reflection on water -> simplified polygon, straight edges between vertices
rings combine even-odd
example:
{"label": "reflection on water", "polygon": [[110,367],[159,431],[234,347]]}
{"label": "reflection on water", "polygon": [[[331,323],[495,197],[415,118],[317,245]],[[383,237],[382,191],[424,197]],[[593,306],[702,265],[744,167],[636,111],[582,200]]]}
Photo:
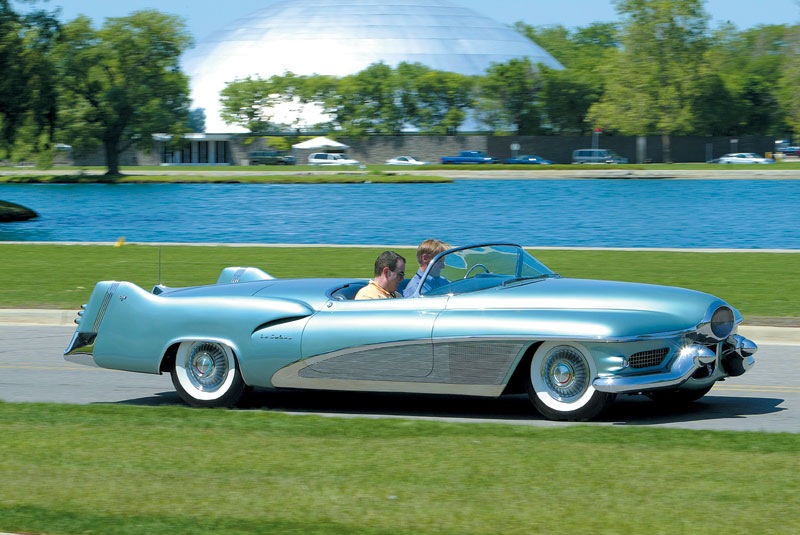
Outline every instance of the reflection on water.
{"label": "reflection on water", "polygon": [[557,246],[800,249],[800,180],[480,180],[438,184],[331,184],[313,185],[227,184],[37,185],[0,185],[0,199],[28,206],[41,214],[37,220],[0,225],[0,241],[114,241],[121,236],[135,242],[170,242],[384,244],[413,244],[432,236],[457,244],[491,241],[509,241],[528,246]]}

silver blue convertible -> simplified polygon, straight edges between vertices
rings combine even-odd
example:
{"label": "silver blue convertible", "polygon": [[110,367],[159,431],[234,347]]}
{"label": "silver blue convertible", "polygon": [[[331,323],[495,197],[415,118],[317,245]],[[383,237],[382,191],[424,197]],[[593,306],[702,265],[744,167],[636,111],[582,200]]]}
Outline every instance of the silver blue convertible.
{"label": "silver blue convertible", "polygon": [[151,293],[129,282],[99,282],[76,322],[78,327],[65,353],[66,360],[114,369],[156,374],[169,372],[178,394],[190,405],[203,407],[234,406],[249,388],[432,393],[495,397],[505,394],[526,392],[537,410],[548,419],[587,420],[600,414],[620,394],[645,394],[654,399],[678,402],[698,400],[718,381],[745,373],[754,363],[755,343],[735,333],[742,318],[738,311],[717,297],[691,290],[662,286],[564,278],[554,273],[516,244],[492,244],[449,249],[430,263],[426,277],[439,268],[447,283],[434,291],[404,299],[352,300],[366,279],[277,279],[256,268],[225,268],[215,285],[181,288],[155,287]]}

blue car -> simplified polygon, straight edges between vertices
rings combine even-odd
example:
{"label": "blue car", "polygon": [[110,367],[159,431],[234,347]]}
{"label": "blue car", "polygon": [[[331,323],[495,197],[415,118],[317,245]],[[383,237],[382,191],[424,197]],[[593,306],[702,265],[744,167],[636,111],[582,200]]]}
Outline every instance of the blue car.
{"label": "blue car", "polygon": [[400,392],[496,397],[513,393],[526,393],[537,410],[547,418],[557,420],[588,420],[601,414],[618,395],[643,393],[657,400],[677,403],[700,399],[717,381],[744,374],[753,364],[757,345],[736,333],[742,317],[734,307],[709,294],[675,287],[565,278],[552,271],[515,244],[486,244],[449,249],[432,260],[425,275],[443,277],[438,288],[402,299],[354,300],[355,293],[369,281],[358,278],[316,279],[276,279],[257,267],[225,267],[216,283],[198,287],[170,288],[158,285],[149,292],[130,282],[106,281],[97,284],[77,320],[78,326],[65,353],[66,360],[113,369],[156,374],[169,373],[179,395],[189,405],[201,407],[232,407],[252,388]]}
{"label": "blue car", "polygon": [[506,159],[504,161],[505,164],[521,164],[544,165],[549,165],[555,163],[536,155],[519,155],[512,158]]}

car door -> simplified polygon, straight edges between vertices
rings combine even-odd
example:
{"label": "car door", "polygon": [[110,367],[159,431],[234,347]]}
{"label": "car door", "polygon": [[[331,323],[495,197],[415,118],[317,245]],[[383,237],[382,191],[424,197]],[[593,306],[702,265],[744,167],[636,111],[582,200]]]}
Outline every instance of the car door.
{"label": "car door", "polygon": [[358,380],[412,380],[430,375],[433,369],[433,354],[431,336],[435,319],[447,303],[448,296],[426,298],[328,301],[321,310],[310,319],[303,333],[302,344],[303,359],[308,359],[309,368],[318,373],[341,379]]}

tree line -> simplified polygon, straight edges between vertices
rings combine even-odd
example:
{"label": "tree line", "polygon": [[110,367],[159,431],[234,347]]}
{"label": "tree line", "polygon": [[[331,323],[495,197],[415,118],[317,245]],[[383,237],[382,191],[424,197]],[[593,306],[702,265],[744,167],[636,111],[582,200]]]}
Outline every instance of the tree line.
{"label": "tree line", "polygon": [[152,133],[168,132],[178,137],[192,129],[188,78],[180,69],[179,57],[193,44],[182,18],[152,10],[137,11],[128,16],[107,19],[100,29],[94,28],[91,20],[83,16],[66,23],[59,22],[58,12],[38,8],[36,0],[22,0],[33,7],[23,13],[15,10],[10,0],[0,0],[0,155],[0,159],[31,160],[44,168],[51,163],[59,145],[81,150],[104,149],[109,175],[119,175],[119,155],[132,146],[152,147]]}
{"label": "tree line", "polygon": [[615,3],[622,20],[618,23],[597,23],[571,30],[561,26],[535,27],[519,21],[514,28],[546,50],[566,68],[557,70],[519,58],[493,65],[480,77],[432,70],[420,64],[402,63],[394,68],[378,62],[357,73],[340,77],[286,73],[265,79],[249,78],[230,82],[222,93],[223,119],[257,133],[301,127],[296,120],[283,123],[275,111],[286,105],[316,103],[328,120],[313,126],[322,129],[335,129],[347,135],[395,134],[409,129],[427,134],[449,134],[471,119],[490,132],[524,135],[585,135],[597,129],[623,135],[688,135],[711,136],[769,135],[780,137],[800,130],[800,25],[768,25],[740,31],[728,23],[711,31],[702,0],[620,0]]}
{"label": "tree line", "polygon": [[[516,23],[513,28],[546,50],[565,67],[557,70],[522,58],[492,65],[481,77],[434,70],[417,63],[373,64],[358,73],[341,77],[285,73],[264,79],[256,77],[230,81],[220,95],[223,120],[256,133],[294,132],[304,128],[330,130],[355,137],[412,131],[447,136],[472,123],[486,131],[524,135],[584,135],[601,128],[608,135],[662,135],[668,152],[670,135],[722,136],[765,135],[783,138],[800,131],[800,25],[778,24],[740,30],[728,23],[711,30],[703,0],[615,0],[620,22],[594,24],[574,29]],[[179,56],[193,44],[181,17],[149,10],[107,20],[96,30],[85,16],[60,24],[57,13],[35,8],[20,15],[7,0],[0,2],[0,158],[48,160],[54,154],[56,141],[78,148],[104,147],[110,175],[119,173],[118,156],[131,145],[150,147],[153,133],[171,133],[176,144],[185,132],[202,131],[203,110],[190,110],[189,79],[180,69]],[[317,124],[301,124],[297,113],[281,117],[277,110],[294,109],[312,104],[321,111]],[[38,0],[20,0],[35,5]]]}

